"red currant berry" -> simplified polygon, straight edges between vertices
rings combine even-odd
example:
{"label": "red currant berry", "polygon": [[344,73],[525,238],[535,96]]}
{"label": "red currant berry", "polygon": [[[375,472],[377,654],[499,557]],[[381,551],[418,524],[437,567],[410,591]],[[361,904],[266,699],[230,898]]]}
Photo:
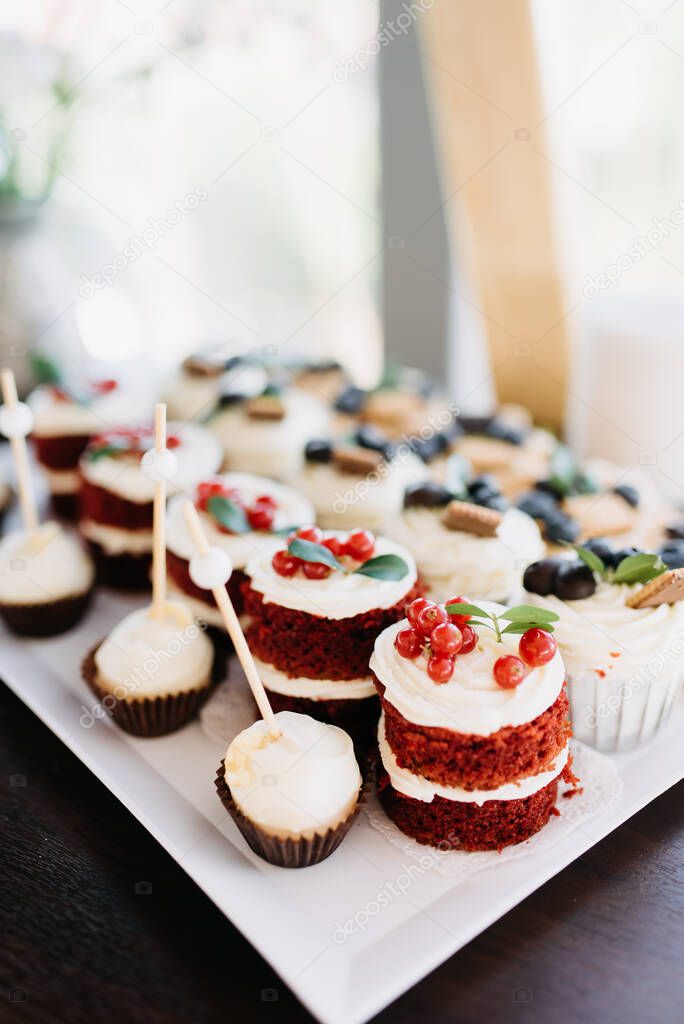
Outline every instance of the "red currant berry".
{"label": "red currant berry", "polygon": [[166,447],[171,450],[178,448],[180,446],[181,442],[180,438],[175,435],[171,435],[167,437]]}
{"label": "red currant berry", "polygon": [[323,546],[325,547],[337,558],[341,557],[344,553],[344,544],[338,537],[329,537],[322,541]]}
{"label": "red currant berry", "polygon": [[277,502],[273,496],[268,494],[261,494],[256,499],[255,504],[262,506],[268,507],[275,510],[277,507]]}
{"label": "red currant berry", "polygon": [[332,568],[322,563],[304,561],[302,567],[304,575],[309,579],[318,580],[327,578],[330,575]]}
{"label": "red currant berry", "polygon": [[247,510],[247,518],[252,529],[265,531],[270,530],[273,524],[274,516],[273,510],[269,507],[263,506],[256,502],[251,508]]}
{"label": "red currant berry", "polygon": [[424,597],[418,597],[405,607],[405,613],[410,624],[415,627],[417,626],[417,615],[425,608],[433,605],[433,602]]}
{"label": "red currant berry", "polygon": [[410,659],[416,658],[421,653],[423,642],[423,638],[416,632],[412,629],[406,628],[401,630],[396,634],[394,643],[397,650],[400,655],[405,658]]}
{"label": "red currant berry", "polygon": [[119,383],[114,379],[106,379],[95,382],[94,389],[103,394],[107,394],[117,389]]}
{"label": "red currant berry", "polygon": [[359,529],[351,531],[345,543],[345,553],[354,560],[362,562],[367,560],[372,556],[375,549],[375,537],[370,531]]}
{"label": "red currant berry", "polygon": [[432,651],[438,654],[453,657],[461,650],[463,641],[463,635],[460,629],[452,623],[447,622],[437,625],[432,632],[430,638],[430,644]]}
{"label": "red currant berry", "polygon": [[536,667],[545,664],[552,660],[557,650],[557,643],[554,637],[545,630],[535,627],[527,630],[521,637],[519,644],[519,653],[521,657],[529,666]]}
{"label": "red currant berry", "polygon": [[469,653],[476,647],[478,640],[478,635],[474,628],[467,624],[460,627],[462,634],[462,644],[459,652],[461,655]]}
{"label": "red currant berry", "polygon": [[448,615],[443,607],[435,604],[431,604],[420,611],[416,618],[416,625],[418,629],[424,636],[429,637],[437,625],[448,623]]}
{"label": "red currant berry", "polygon": [[513,655],[508,655],[500,658],[494,663],[493,670],[494,677],[498,685],[504,688],[515,688],[524,680],[526,672],[524,664],[521,659]]}
{"label": "red currant berry", "polygon": [[[454,613],[449,615],[449,621],[460,627],[466,624],[470,620],[471,616],[466,614],[464,615]],[[470,603],[466,597],[461,596],[457,596],[451,598],[444,603],[447,608],[450,605],[459,603],[464,604]]]}
{"label": "red currant berry", "polygon": [[322,532],[317,526],[310,526],[306,527],[303,527],[297,530],[296,536],[300,539],[314,543],[320,544],[322,539]]}
{"label": "red currant berry", "polygon": [[452,675],[454,667],[454,661],[451,657],[439,655],[434,655],[429,658],[427,665],[427,672],[432,681],[439,684],[443,684],[449,681]]}
{"label": "red currant berry", "polygon": [[272,568],[280,575],[286,577],[294,576],[299,566],[300,562],[298,558],[291,556],[286,550],[276,551],[272,558]]}

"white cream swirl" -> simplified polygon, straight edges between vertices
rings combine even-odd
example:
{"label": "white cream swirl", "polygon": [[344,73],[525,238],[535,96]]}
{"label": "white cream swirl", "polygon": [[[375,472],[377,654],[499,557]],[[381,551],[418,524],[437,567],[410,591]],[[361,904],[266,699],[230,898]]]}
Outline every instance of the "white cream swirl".
{"label": "white cream swirl", "polygon": [[[519,637],[511,634],[503,636],[501,644],[497,642],[494,632],[480,627],[477,647],[472,652],[456,657],[452,678],[445,684],[437,685],[428,676],[425,656],[421,655],[415,660],[403,658],[394,647],[394,638],[399,630],[408,627],[405,620],[384,630],[377,639],[370,662],[371,669],[385,688],[385,699],[397,709],[407,721],[423,726],[443,728],[457,732],[487,736],[506,726],[518,726],[531,722],[555,702],[562,688],[565,672],[563,661],[559,653],[546,665],[529,670],[522,683],[513,689],[504,689],[495,682],[492,666],[499,657],[517,653]],[[498,607],[488,603],[487,608],[494,609]]]}
{"label": "white cream swirl", "polygon": [[96,651],[95,660],[98,684],[119,699],[129,700],[181,693],[203,688],[209,682],[214,656],[212,644],[187,609],[180,602],[168,601],[163,619],[154,618],[150,607],[135,610],[118,623]]}
{"label": "white cream swirl", "polygon": [[270,833],[281,837],[306,838],[337,826],[351,814],[358,800],[362,781],[350,736],[340,728],[319,722],[306,715],[283,711],[274,715],[282,734],[276,738],[270,736],[265,722],[260,720],[239,734],[229,746],[225,757],[226,781],[237,807],[253,822]]}
{"label": "white cream swirl", "polygon": [[248,416],[242,403],[227,407],[211,418],[207,425],[219,441],[225,454],[227,469],[235,471],[251,472],[285,481],[294,481],[303,464],[303,450],[308,437],[324,434],[327,429],[330,416],[328,409],[321,401],[299,391],[293,391],[283,397],[286,413],[282,420],[255,419]]}
{"label": "white cream swirl", "polygon": [[[261,495],[270,495],[277,503],[273,527],[277,530],[314,523],[315,517],[312,505],[293,489],[263,477],[244,473],[230,473],[210,478],[229,487],[235,487],[249,504]],[[282,539],[267,531],[250,531],[244,534],[230,534],[220,530],[214,517],[204,512],[199,512],[209,544],[221,548],[229,555],[234,568],[242,570],[249,560],[260,554],[270,554],[282,545]],[[189,560],[196,551],[186,526],[183,514],[184,496],[176,495],[169,502],[167,517],[167,548],[181,559]]]}
{"label": "white cream swirl", "polygon": [[91,436],[113,427],[119,427],[132,424],[140,415],[133,400],[118,388],[106,394],[95,396],[91,402],[83,403],[69,399],[59,398],[50,386],[41,386],[30,395],[28,400],[35,417],[33,435],[39,437]]}
{"label": "white cream swirl", "polygon": [[23,530],[8,534],[0,545],[0,603],[28,605],[50,603],[60,599],[85,594],[94,583],[95,572],[92,561],[75,535],[66,531],[57,522],[46,522],[30,534]]}
{"label": "white cream swirl", "polygon": [[574,601],[563,601],[553,596],[525,595],[528,602],[553,611],[559,615],[555,633],[570,677],[587,670],[603,673],[617,670],[621,676],[635,672],[646,664],[658,652],[667,649],[675,637],[684,638],[684,603],[634,609],[626,604],[629,596],[641,589],[641,585],[614,584],[602,581],[592,596]]}
{"label": "white cream swirl", "polygon": [[318,523],[325,528],[338,529],[349,529],[361,527],[377,530],[384,529],[385,524],[396,517],[402,508],[404,493],[407,485],[427,479],[428,470],[424,463],[412,453],[407,453],[402,449],[394,459],[381,464],[378,470],[360,477],[353,474],[343,473],[333,464],[307,463],[297,483],[302,492],[312,501],[316,509]]}
{"label": "white cream swirl", "polygon": [[395,756],[386,738],[384,716],[382,714],[378,728],[378,744],[382,763],[389,776],[392,787],[399,792],[411,798],[424,802],[431,802],[435,796],[459,802],[475,803],[480,806],[491,800],[512,800],[526,798],[541,790],[561,774],[568,760],[570,751],[569,744],[557,755],[551,767],[536,775],[519,779],[515,782],[503,784],[495,789],[487,790],[466,790],[461,787],[443,785],[414,774],[407,769],[399,766]]}
{"label": "white cream swirl", "polygon": [[441,522],[442,510],[415,507],[407,509],[387,527],[387,534],[409,549],[416,559],[419,572],[430,588],[430,596],[437,601],[446,600],[458,593],[467,593],[475,597],[485,597],[494,601],[507,601],[520,589],[522,573],[527,565],[543,556],[545,549],[536,521],[517,509],[510,509],[505,513],[495,537],[482,537],[469,533],[449,529]]}
{"label": "white cream swirl", "polygon": [[[283,577],[273,569],[270,556],[257,556],[248,563],[245,571],[250,578],[252,588],[263,595],[264,601],[316,616],[337,620],[354,617],[375,609],[388,609],[401,601],[415,585],[417,572],[413,557],[403,548],[379,536],[373,557],[392,553],[403,559],[407,566],[408,572],[399,580],[379,580],[356,573],[345,573],[334,569],[326,579],[312,580],[299,573],[293,577]],[[344,538],[346,534],[329,531],[324,535]]]}
{"label": "white cream swirl", "polygon": [[[192,490],[201,480],[209,478],[220,469],[222,458],[220,447],[215,438],[204,428],[192,423],[185,424],[169,422],[167,434],[176,436],[180,442],[173,452],[177,460],[178,468],[173,478],[167,485],[170,494],[180,491],[186,492]],[[130,458],[126,456],[103,456],[91,461],[86,451],[79,464],[81,473],[88,482],[108,490],[129,501],[141,504],[153,501],[155,483],[143,473],[138,457]]]}

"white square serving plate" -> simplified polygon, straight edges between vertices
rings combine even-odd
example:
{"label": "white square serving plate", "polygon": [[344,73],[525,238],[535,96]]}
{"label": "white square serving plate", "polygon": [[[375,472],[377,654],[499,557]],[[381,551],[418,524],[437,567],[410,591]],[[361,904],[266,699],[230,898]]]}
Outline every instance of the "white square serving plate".
{"label": "white square serving plate", "polygon": [[[93,699],[80,677],[80,660],[124,614],[141,602],[101,593],[85,623],[64,637],[31,641],[14,638],[0,629],[0,676],[144,825],[267,960],[313,1015],[326,1024],[359,1024],[374,1015],[546,881],[683,776],[684,707],[678,702],[668,723],[652,743],[632,753],[613,757],[623,782],[622,790],[606,807],[578,827],[567,828],[552,844],[537,843],[520,857],[505,859],[459,880],[430,869],[416,870],[416,861],[372,827],[363,813],[337,852],[322,864],[300,871],[287,871],[262,862],[249,850],[215,794],[214,777],[226,745],[194,723],[174,735],[152,740],[135,739],[116,729],[108,720],[83,717]],[[231,668],[236,686],[246,686],[239,669]],[[353,930],[343,927],[349,920],[358,923]],[[379,892],[385,894],[378,912]]]}

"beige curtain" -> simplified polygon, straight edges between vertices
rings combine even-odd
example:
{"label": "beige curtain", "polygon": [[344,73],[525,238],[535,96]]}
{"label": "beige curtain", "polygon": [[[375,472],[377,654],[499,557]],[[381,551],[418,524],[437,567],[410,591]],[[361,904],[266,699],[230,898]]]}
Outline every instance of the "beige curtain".
{"label": "beige curtain", "polygon": [[544,124],[530,0],[434,0],[419,19],[421,42],[443,175],[443,189],[451,238],[463,276],[458,285],[483,313],[499,401],[518,401],[529,407],[538,421],[562,427],[568,359],[566,314],[553,229],[549,163],[545,156]]}

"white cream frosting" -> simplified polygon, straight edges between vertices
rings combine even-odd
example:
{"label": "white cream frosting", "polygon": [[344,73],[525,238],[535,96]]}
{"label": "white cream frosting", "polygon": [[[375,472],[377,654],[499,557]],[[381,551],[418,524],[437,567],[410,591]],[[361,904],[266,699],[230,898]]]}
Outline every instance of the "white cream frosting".
{"label": "white cream frosting", "polygon": [[[191,491],[202,480],[210,477],[219,470],[222,460],[220,447],[215,438],[204,428],[192,423],[181,424],[171,421],[168,425],[168,435],[179,437],[180,443],[173,451],[178,463],[178,470],[168,485],[168,494]],[[129,459],[124,456],[104,456],[91,461],[86,452],[79,463],[84,478],[92,484],[106,489],[129,501],[141,504],[153,502],[155,483],[143,473],[138,459]]]}
{"label": "white cream frosting", "polygon": [[378,727],[378,742],[382,763],[389,776],[392,787],[399,792],[411,798],[425,802],[431,802],[435,796],[460,802],[475,803],[479,806],[490,800],[512,800],[526,798],[541,790],[561,774],[568,760],[570,751],[568,744],[560,752],[549,769],[536,775],[526,777],[490,790],[466,790],[461,787],[443,785],[414,774],[398,765],[395,755],[386,739],[384,716],[382,714]]}
{"label": "white cream frosting", "polygon": [[130,530],[96,522],[89,519],[81,519],[78,524],[79,531],[86,539],[99,545],[106,554],[113,556],[124,554],[143,555],[151,552],[153,547],[153,530],[143,529]]}
{"label": "white cream frosting", "polygon": [[377,530],[384,529],[385,524],[398,516],[402,508],[405,490],[408,485],[425,480],[429,474],[428,467],[412,453],[402,448],[396,457],[387,463],[382,463],[378,470],[365,476],[343,473],[333,464],[309,463],[305,465],[297,484],[300,489],[313,503],[316,509],[318,523],[325,528],[338,529],[349,529],[361,527]]}
{"label": "white cream frosting", "polygon": [[570,677],[589,670],[630,676],[648,663],[654,655],[667,649],[677,637],[681,641],[684,637],[684,603],[669,604],[639,609],[630,608],[626,603],[629,596],[641,589],[641,584],[615,584],[600,582],[593,596],[574,601],[562,601],[553,596],[542,597],[535,594],[527,594],[525,598],[528,602],[556,612],[560,617],[554,631]]}
{"label": "white cream frosting", "polygon": [[416,559],[420,574],[430,588],[430,597],[441,602],[461,592],[495,601],[506,601],[519,590],[525,566],[544,556],[545,546],[536,523],[532,518],[517,509],[510,509],[505,513],[494,537],[481,537],[468,532],[450,530],[440,521],[444,510],[413,507],[407,509],[387,527],[387,534],[410,550]]}
{"label": "white cream frosting", "polygon": [[90,558],[74,534],[66,531],[57,522],[46,522],[30,535],[24,530],[8,534],[0,544],[0,603],[28,605],[48,603],[87,592],[94,583],[94,568]]}
{"label": "white cream frosting", "polygon": [[146,607],[132,612],[119,622],[100,646],[95,655],[98,685],[120,699],[130,700],[182,693],[202,688],[207,685],[210,679],[214,656],[212,644],[203,631],[195,624],[194,617],[182,603],[170,601],[166,604],[164,617],[158,620],[153,617],[151,607]]}
{"label": "white cream frosting", "polygon": [[242,403],[229,406],[215,415],[207,425],[222,445],[228,470],[249,472],[292,482],[302,468],[304,447],[309,437],[326,433],[330,416],[328,409],[321,401],[300,391],[292,391],[281,397],[287,413],[282,420],[253,419],[248,416]]}
{"label": "white cream frosting", "polygon": [[[480,627],[478,644],[472,652],[456,657],[452,678],[445,684],[437,685],[427,675],[425,655],[421,654],[417,659],[406,659],[399,654],[394,645],[394,639],[398,631],[408,627],[406,619],[384,630],[377,639],[370,662],[370,668],[385,687],[385,697],[408,721],[422,726],[444,728],[457,732],[487,736],[506,726],[518,726],[531,722],[556,702],[566,676],[563,661],[558,652],[548,664],[529,670],[522,683],[513,689],[502,688],[495,682],[492,666],[498,658],[510,654],[518,654],[519,635],[507,634],[499,644],[492,630]],[[491,610],[504,609],[488,602],[485,607]]]}
{"label": "white cream frosting", "polygon": [[265,722],[261,719],[239,734],[229,746],[225,757],[226,781],[236,805],[251,821],[272,834],[284,837],[307,838],[314,834],[322,834],[346,820],[357,803],[362,781],[350,736],[337,727],[319,722],[306,715],[283,711],[274,715],[282,734],[277,739],[270,736]]}
{"label": "white cream frosting", "polygon": [[273,666],[255,658],[259,676],[267,689],[285,696],[305,698],[313,701],[324,700],[357,700],[375,696],[376,691],[372,678],[368,677],[350,680],[311,679],[306,677],[290,677]]}
{"label": "white cream frosting", "polygon": [[119,387],[108,393],[95,396],[91,402],[84,404],[68,399],[64,400],[57,397],[50,386],[41,386],[32,393],[28,400],[35,417],[33,435],[38,437],[85,436],[95,435],[111,428],[125,426],[133,423],[140,414],[131,398],[124,394]]}
{"label": "white cream frosting", "polygon": [[[273,497],[277,503],[274,520],[274,530],[280,530],[292,526],[302,526],[314,522],[315,516],[313,508],[308,501],[291,488],[262,477],[244,473],[229,473],[213,479],[228,486],[237,488],[249,504],[260,495],[267,494]],[[252,531],[239,535],[226,533],[220,530],[216,521],[210,514],[200,511],[199,513],[209,544],[218,547],[227,553],[235,569],[243,569],[249,560],[260,554],[268,555],[282,545],[282,539],[267,531]],[[180,558],[189,560],[196,551],[186,526],[183,514],[184,495],[177,495],[169,503],[167,518],[167,548]]]}
{"label": "white cream frosting", "polygon": [[[264,601],[317,616],[338,620],[353,617],[377,608],[384,609],[391,608],[405,597],[415,584],[418,574],[413,558],[404,548],[379,536],[373,557],[388,554],[396,554],[406,562],[409,572],[399,580],[379,580],[354,573],[344,573],[334,569],[326,579],[311,580],[298,573],[293,577],[282,577],[273,569],[270,556],[257,556],[248,563],[245,571],[250,578],[252,588],[263,595]],[[346,537],[344,533],[328,531],[324,535]]]}

